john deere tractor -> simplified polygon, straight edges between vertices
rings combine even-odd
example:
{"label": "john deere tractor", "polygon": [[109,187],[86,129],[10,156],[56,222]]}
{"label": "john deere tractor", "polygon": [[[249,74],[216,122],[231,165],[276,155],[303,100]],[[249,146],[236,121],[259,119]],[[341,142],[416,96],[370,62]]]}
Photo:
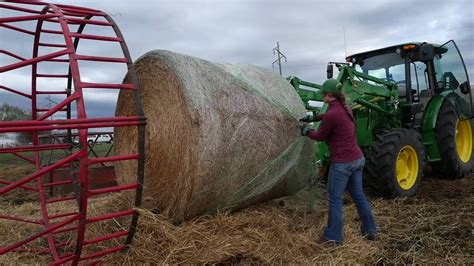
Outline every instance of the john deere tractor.
{"label": "john deere tractor", "polygon": [[[423,43],[409,43],[392,46],[349,56],[344,63],[329,63],[327,68],[328,78],[333,78],[333,65],[339,69],[337,79],[341,84],[354,113],[356,121],[358,143],[364,152],[367,162],[365,171],[368,184],[376,194],[389,198],[414,195],[420,183],[426,163],[430,164],[433,172],[441,176],[454,179],[461,178],[471,172],[473,165],[473,136],[471,123],[473,116],[473,97],[464,61],[454,41],[450,41],[442,45]],[[321,114],[327,110],[327,105],[322,103],[322,96],[319,91],[320,85],[301,80],[296,77],[287,78],[295,88],[306,105],[308,111]],[[319,143],[318,158],[324,172],[329,162],[329,153],[326,143]],[[318,122],[313,127],[318,128]]]}

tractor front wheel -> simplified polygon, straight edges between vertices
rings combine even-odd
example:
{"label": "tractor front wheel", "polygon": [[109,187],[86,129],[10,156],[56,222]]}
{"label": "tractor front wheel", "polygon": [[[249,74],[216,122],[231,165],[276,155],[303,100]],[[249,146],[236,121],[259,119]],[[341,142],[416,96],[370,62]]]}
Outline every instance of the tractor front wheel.
{"label": "tractor front wheel", "polygon": [[377,135],[367,162],[366,170],[368,183],[376,195],[388,198],[394,198],[400,196],[411,196],[415,194],[418,188],[423,172],[425,156],[420,134],[416,131],[402,128],[393,129],[382,134]]}
{"label": "tractor front wheel", "polygon": [[453,179],[463,178],[467,174],[471,172],[473,161],[472,155],[473,145],[473,134],[470,120],[460,120],[453,106],[445,101],[442,106],[438,115],[437,123],[434,131],[436,136],[437,142],[441,156],[441,162],[437,162],[432,165],[435,170],[441,177],[445,177]]}

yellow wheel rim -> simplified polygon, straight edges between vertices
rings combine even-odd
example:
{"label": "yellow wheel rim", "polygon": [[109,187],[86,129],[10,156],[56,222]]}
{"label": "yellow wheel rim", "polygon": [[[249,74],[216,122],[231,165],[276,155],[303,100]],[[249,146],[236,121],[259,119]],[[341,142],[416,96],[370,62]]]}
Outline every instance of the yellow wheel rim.
{"label": "yellow wheel rim", "polygon": [[409,145],[405,145],[400,151],[397,157],[396,166],[396,173],[397,181],[400,187],[405,190],[412,188],[416,181],[418,176],[419,165],[418,156],[414,148]]}
{"label": "yellow wheel rim", "polygon": [[472,151],[472,130],[471,125],[469,120],[464,120],[462,121],[458,121],[456,128],[456,134],[455,138],[458,156],[462,162],[467,163],[471,159]]}

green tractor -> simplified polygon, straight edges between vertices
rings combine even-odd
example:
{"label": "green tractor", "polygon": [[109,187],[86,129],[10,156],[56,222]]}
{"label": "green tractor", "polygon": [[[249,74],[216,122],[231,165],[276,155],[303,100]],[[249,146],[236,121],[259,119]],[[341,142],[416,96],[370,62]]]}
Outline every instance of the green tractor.
{"label": "green tractor", "polygon": [[[357,129],[357,140],[364,153],[367,160],[365,172],[368,184],[377,195],[389,198],[414,195],[418,189],[426,163],[430,164],[434,172],[441,176],[454,179],[462,178],[473,170],[473,136],[471,122],[473,115],[473,97],[464,61],[454,41],[450,41],[442,45],[423,43],[410,43],[397,45],[358,54],[347,57],[345,63],[328,63],[328,79],[333,77],[333,65],[338,66],[339,73],[336,79],[343,84],[343,88],[355,116]],[[327,110],[327,104],[322,104],[321,86],[295,77],[288,77],[290,82],[298,92],[308,111],[321,114]],[[319,147],[317,157],[324,175],[329,163],[329,155],[327,143],[318,143]],[[315,123],[313,127],[318,128],[319,123]]]}

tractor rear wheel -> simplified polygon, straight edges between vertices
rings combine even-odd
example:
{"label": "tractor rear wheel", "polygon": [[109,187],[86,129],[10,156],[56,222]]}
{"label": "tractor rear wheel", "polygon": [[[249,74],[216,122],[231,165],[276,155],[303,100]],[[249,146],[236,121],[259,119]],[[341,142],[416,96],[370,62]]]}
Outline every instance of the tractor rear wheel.
{"label": "tractor rear wheel", "polygon": [[397,128],[376,136],[375,141],[372,146],[371,152],[368,158],[366,167],[367,179],[369,185],[376,195],[388,198],[394,198],[400,196],[411,196],[415,194],[417,190],[423,174],[423,170],[425,162],[425,155],[420,135],[417,131],[401,128]]}
{"label": "tractor rear wheel", "polygon": [[472,128],[470,120],[459,120],[457,113],[453,106],[445,101],[442,106],[438,115],[437,123],[434,131],[436,136],[437,142],[441,156],[441,162],[438,162],[432,166],[440,176],[455,179],[463,178],[467,174],[471,172],[473,163],[472,153],[473,145],[473,141]]}

